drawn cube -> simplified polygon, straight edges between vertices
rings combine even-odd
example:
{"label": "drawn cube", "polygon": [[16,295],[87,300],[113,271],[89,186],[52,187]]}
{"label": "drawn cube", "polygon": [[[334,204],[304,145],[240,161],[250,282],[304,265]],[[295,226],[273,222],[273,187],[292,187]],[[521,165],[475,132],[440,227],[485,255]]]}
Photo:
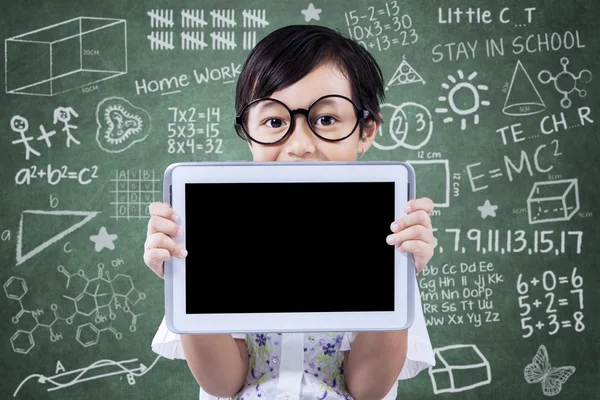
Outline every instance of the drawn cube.
{"label": "drawn cube", "polygon": [[483,355],[475,345],[453,345],[434,350],[436,361],[436,366],[429,368],[429,374],[435,394],[449,392],[460,392],[491,383],[491,375],[489,363]]}
{"label": "drawn cube", "polygon": [[577,179],[567,179],[542,182],[536,182],[532,188],[527,200],[528,215],[530,224],[569,220],[579,209],[578,186]]}
{"label": "drawn cube", "polygon": [[79,17],[10,38],[5,40],[5,89],[7,93],[44,96],[51,96],[127,73],[126,21],[121,19]]}

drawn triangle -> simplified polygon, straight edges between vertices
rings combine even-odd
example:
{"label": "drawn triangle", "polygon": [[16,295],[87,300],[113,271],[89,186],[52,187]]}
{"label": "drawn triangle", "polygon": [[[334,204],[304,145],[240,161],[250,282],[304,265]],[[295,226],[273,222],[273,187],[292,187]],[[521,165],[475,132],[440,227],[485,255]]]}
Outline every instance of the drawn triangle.
{"label": "drawn triangle", "polygon": [[385,90],[389,90],[389,86],[401,85],[420,82],[425,85],[425,82],[422,78],[406,60],[403,55],[403,59],[390,80]]}
{"label": "drawn triangle", "polygon": [[535,114],[544,111],[546,107],[532,80],[520,61],[518,60],[513,73],[503,109],[504,115],[519,116],[523,116]]}
{"label": "drawn triangle", "polygon": [[[16,257],[17,265],[21,264],[51,245],[84,225],[101,212],[69,211],[24,210],[21,214],[17,242]],[[44,230],[43,233],[50,231],[58,232],[23,255],[24,216],[29,214],[36,216],[50,216],[56,223],[48,223],[48,221],[41,221],[47,218],[35,218],[30,222],[28,222],[28,229],[32,230],[41,226]],[[74,217],[83,217],[83,219],[73,224],[64,225],[61,220],[65,220],[65,217]],[[37,233],[31,236],[37,238],[42,237],[42,235]]]}

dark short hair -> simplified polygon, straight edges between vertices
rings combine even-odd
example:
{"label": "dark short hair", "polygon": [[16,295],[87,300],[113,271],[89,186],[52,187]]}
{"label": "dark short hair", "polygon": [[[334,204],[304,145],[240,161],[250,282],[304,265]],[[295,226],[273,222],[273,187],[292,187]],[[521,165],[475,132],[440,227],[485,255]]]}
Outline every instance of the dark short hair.
{"label": "dark short hair", "polygon": [[[328,63],[332,64],[342,71],[350,83],[352,99],[359,109],[367,109],[370,113],[368,120],[384,123],[379,115],[381,103],[385,98],[382,71],[374,58],[367,50],[352,39],[344,37],[338,30],[316,25],[288,25],[273,31],[256,44],[248,56],[239,77],[236,88],[235,110],[237,116],[247,103],[257,98],[270,96],[274,92],[285,88],[300,80],[315,68]],[[360,136],[364,135],[362,128],[370,124],[362,118],[360,124]],[[242,138],[244,135],[236,124],[235,129]]]}

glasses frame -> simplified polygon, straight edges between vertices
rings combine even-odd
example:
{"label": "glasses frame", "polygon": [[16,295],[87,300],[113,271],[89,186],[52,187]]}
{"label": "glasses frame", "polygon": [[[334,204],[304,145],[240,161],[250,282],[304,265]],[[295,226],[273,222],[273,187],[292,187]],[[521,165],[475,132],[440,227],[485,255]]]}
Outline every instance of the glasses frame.
{"label": "glasses frame", "polygon": [[[245,136],[241,134],[239,129],[236,129],[236,133],[244,140],[250,139],[252,141],[264,145],[270,145],[279,143],[287,138],[295,125],[295,115],[300,114],[304,116],[311,131],[314,135],[327,142],[336,142],[344,140],[352,135],[358,126],[361,119],[367,119],[371,114],[367,109],[359,109],[352,100],[342,95],[334,94],[329,94],[321,97],[312,102],[308,108],[309,109],[299,108],[292,110],[283,102],[274,98],[264,97],[253,100],[244,106],[240,113],[235,118],[235,125],[242,130]],[[314,104],[325,98],[329,98],[332,97],[338,97],[348,101],[353,105],[357,119],[355,126],[349,134],[342,138],[336,139],[331,139],[325,138],[316,133],[309,120],[309,114]],[[273,142],[261,142],[252,137],[246,130],[243,125],[242,116],[249,106],[263,100],[269,100],[274,101],[284,106],[288,111],[290,115],[290,119],[291,123],[286,132],[281,138]]]}

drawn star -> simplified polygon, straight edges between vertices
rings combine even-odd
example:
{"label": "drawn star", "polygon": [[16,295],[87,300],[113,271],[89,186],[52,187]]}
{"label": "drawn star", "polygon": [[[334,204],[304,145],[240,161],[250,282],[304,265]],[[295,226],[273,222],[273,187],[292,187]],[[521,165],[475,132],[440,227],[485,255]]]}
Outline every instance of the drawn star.
{"label": "drawn star", "polygon": [[315,9],[313,3],[310,3],[307,9],[300,11],[304,14],[306,23],[307,21],[308,23],[311,19],[320,20],[319,14],[320,14],[322,10],[320,9]]}
{"label": "drawn star", "polygon": [[119,237],[115,234],[108,234],[108,233],[105,227],[102,227],[97,235],[90,235],[90,239],[95,245],[95,251],[100,252],[103,248],[107,248],[111,250],[115,249],[114,241]]}
{"label": "drawn star", "polygon": [[487,198],[483,206],[479,206],[477,207],[478,209],[481,213],[481,217],[485,219],[487,216],[496,217],[496,215],[495,210],[499,207],[496,205],[491,205],[491,204]]}

